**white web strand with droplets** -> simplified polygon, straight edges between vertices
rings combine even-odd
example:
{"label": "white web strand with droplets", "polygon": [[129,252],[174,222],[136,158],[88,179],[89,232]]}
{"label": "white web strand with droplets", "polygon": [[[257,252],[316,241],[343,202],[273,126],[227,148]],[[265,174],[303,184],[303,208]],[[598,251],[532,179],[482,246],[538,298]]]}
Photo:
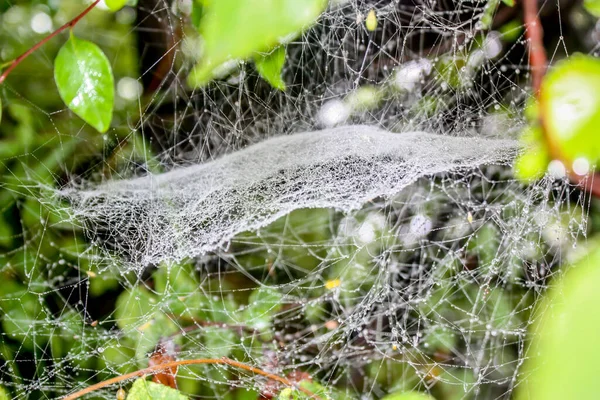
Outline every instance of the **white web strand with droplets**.
{"label": "white web strand with droplets", "polygon": [[516,152],[516,141],[444,136],[420,132],[395,134],[367,126],[346,126],[331,129],[274,138],[228,155],[212,162],[175,170],[161,175],[151,175],[141,178],[106,183],[91,190],[68,190],[63,193],[74,201],[77,216],[100,225],[102,230],[118,236],[114,241],[122,252],[145,265],[201,255],[216,248],[240,232],[257,229],[296,209],[305,208],[333,208],[344,211],[358,209],[374,198],[393,195],[422,176],[471,168],[488,163],[506,163]]}

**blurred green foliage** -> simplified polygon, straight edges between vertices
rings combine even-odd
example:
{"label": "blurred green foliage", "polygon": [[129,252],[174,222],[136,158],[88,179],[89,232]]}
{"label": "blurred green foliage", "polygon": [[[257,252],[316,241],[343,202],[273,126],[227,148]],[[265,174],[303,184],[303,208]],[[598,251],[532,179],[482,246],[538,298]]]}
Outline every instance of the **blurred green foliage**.
{"label": "blurred green foliage", "polygon": [[181,394],[178,390],[170,388],[167,386],[148,381],[142,378],[140,378],[134,382],[127,396],[127,400],[145,400],[149,399],[160,400],[185,400],[189,398]]}
{"label": "blurred green foliage", "polygon": [[[201,279],[193,261],[159,266],[143,278],[121,272],[118,260],[98,260],[78,225],[61,212],[51,189],[78,174],[109,174],[119,159],[144,163],[154,158],[143,136],[128,126],[140,118],[138,99],[115,92],[113,126],[108,130],[107,105],[87,104],[103,115],[92,121],[89,110],[73,111],[106,135],[100,135],[65,109],[60,96],[74,70],[59,64],[54,72],[52,63],[68,35],[61,35],[48,43],[13,72],[0,91],[0,111],[5,111],[0,130],[0,217],[2,338],[0,355],[12,373],[5,389],[0,386],[0,399],[28,395],[25,382],[34,374],[15,361],[25,353],[40,361],[35,369],[50,368],[57,359],[76,372],[73,379],[87,383],[144,368],[158,343],[166,339],[183,348],[201,347],[194,355],[257,359],[278,346],[277,316],[290,308],[299,308],[297,323],[325,336],[331,330],[326,324],[336,322],[328,296],[334,296],[344,307],[356,306],[377,282],[375,260],[389,247],[402,245],[387,219],[377,212],[359,214],[351,223],[332,210],[298,210],[257,232],[241,234],[231,243],[241,269],[222,276]],[[477,259],[478,272],[486,276],[499,269],[511,270],[508,286],[491,287],[484,300],[477,298],[482,289],[463,272],[469,269],[443,257],[435,264],[434,273],[443,278],[414,312],[427,317],[430,323],[413,351],[367,362],[363,378],[379,384],[387,400],[413,400],[434,398],[448,400],[472,398],[477,378],[471,370],[452,365],[440,370],[438,359],[459,350],[463,339],[443,326],[448,323],[477,337],[525,326],[534,301],[523,287],[509,286],[522,278],[522,269],[495,264],[496,253],[502,245],[501,229],[490,220],[464,241],[465,258]],[[313,23],[326,4],[320,0],[305,3],[262,1],[221,1],[212,3],[195,0],[190,21],[204,36],[204,54],[190,77],[192,85],[201,85],[217,75],[224,63],[253,58],[259,72],[274,88],[285,89],[281,74],[286,54],[284,43]],[[597,257],[595,253],[548,299],[539,340],[532,348],[556,358],[533,369],[541,384],[527,386],[535,399],[586,397],[596,360],[593,332],[598,322],[586,311],[600,300],[595,294]],[[540,108],[548,117],[548,130],[566,158],[584,157],[594,166],[597,162],[598,91],[598,60],[578,55],[554,68],[545,81]],[[97,44],[109,61],[116,80],[140,77],[133,27],[135,12],[121,0],[108,3],[117,13],[95,10],[78,24],[74,34]],[[33,16],[42,13],[50,17],[55,28],[81,12],[80,0],[22,2],[1,6],[0,59],[6,64],[45,36],[26,27]],[[254,400],[260,393],[243,389],[230,390],[225,383],[234,378],[234,372],[215,371],[212,366],[194,366],[177,374],[181,392],[202,396]],[[517,171],[524,180],[540,177],[545,171],[550,157],[535,116],[524,140],[531,148],[520,159]],[[436,77],[455,90],[470,83],[464,72],[473,53],[458,51],[451,57],[441,57],[435,67]],[[366,85],[343,100],[355,112],[367,112],[388,97],[402,95],[408,90],[385,83],[382,88]],[[82,282],[91,300],[109,303],[110,309],[97,312],[100,320],[91,320],[61,289]],[[186,398],[178,391],[141,379],[134,382],[127,398]],[[351,398],[343,384],[324,385],[325,375],[299,384],[324,399]],[[447,107],[440,95],[421,98],[414,108],[427,116]],[[324,274],[307,288],[285,285],[322,267]],[[279,400],[305,399],[301,392],[288,387],[276,393]],[[515,365],[518,357],[509,349],[498,355],[504,365]],[[574,107],[574,124],[563,125],[563,107]],[[431,201],[425,214],[435,220],[440,203]],[[55,72],[61,75],[58,91],[51,78]],[[494,379],[509,379],[511,371],[502,371]],[[480,307],[477,320],[472,321],[470,309]],[[97,167],[99,154],[106,156],[100,172]],[[350,228],[359,230],[362,235],[343,233]],[[37,388],[33,396],[49,396]],[[508,24],[507,32],[520,31]],[[557,293],[565,298],[556,304]],[[270,247],[280,248],[275,256]]]}
{"label": "blurred green foliage", "polygon": [[529,374],[519,391],[518,399],[544,399],[551,400],[574,399],[592,399],[597,397],[597,388],[593,385],[598,369],[596,364],[600,356],[600,346],[596,344],[597,333],[600,328],[600,315],[597,311],[597,306],[600,302],[600,249],[596,248],[568,271],[566,275],[550,292],[544,302],[537,307],[540,317],[533,331],[535,340],[529,351],[532,356],[527,362]]}
{"label": "blurred green foliage", "polygon": [[[197,25],[204,40],[202,60],[191,72],[188,81],[193,87],[202,86],[213,78],[222,76],[223,72],[232,68],[231,63],[236,64],[260,53],[267,53],[277,46],[284,45],[315,22],[327,4],[326,0],[284,1],[272,0],[225,0],[213,2],[196,0],[193,6],[203,8],[202,16]],[[281,81],[277,79],[283,64],[282,50],[276,50],[268,61],[268,67],[260,57],[258,59],[263,76],[276,87],[281,88]]]}
{"label": "blurred green foliage", "polygon": [[[531,105],[530,118],[530,125],[522,137],[526,150],[517,161],[515,169],[519,178],[526,181],[538,179],[546,173],[549,162],[555,159],[563,163],[566,172],[586,175],[588,171],[595,169],[600,158],[600,142],[596,131],[600,123],[600,60],[594,57],[577,54],[554,65],[545,77],[539,92],[539,104]],[[578,171],[577,162],[581,163],[585,171]]]}

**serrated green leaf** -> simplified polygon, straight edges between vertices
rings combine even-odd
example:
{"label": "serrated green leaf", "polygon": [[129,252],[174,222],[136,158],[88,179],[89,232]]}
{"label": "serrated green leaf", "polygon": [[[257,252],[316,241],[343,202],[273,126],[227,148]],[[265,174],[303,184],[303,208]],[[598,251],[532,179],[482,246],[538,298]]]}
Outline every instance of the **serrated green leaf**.
{"label": "serrated green leaf", "polygon": [[164,385],[148,381],[142,378],[138,378],[133,384],[127,396],[127,400],[146,400],[150,399],[155,400],[187,400],[188,398],[179,391]]}
{"label": "serrated green leaf", "polygon": [[282,69],[285,61],[286,54],[286,50],[285,46],[280,46],[268,54],[263,55],[261,54],[257,55],[254,59],[256,67],[260,75],[275,88],[281,90],[285,90],[286,86],[281,76]]}
{"label": "serrated green leaf", "polygon": [[204,14],[199,24],[199,29],[204,41],[204,50],[202,61],[195,67],[188,80],[190,85],[197,86],[204,84],[215,75],[211,72],[225,63],[237,60],[245,60],[260,52],[269,52],[272,48],[288,42],[302,31],[314,23],[327,4],[327,0],[306,0],[302,1],[292,0],[221,0],[208,2],[203,9]]}
{"label": "serrated green leaf", "polygon": [[119,10],[125,6],[127,4],[128,0],[105,0],[106,5],[111,11],[115,12]]}
{"label": "serrated green leaf", "polygon": [[60,96],[67,106],[77,115],[100,132],[107,132],[112,118],[114,99],[114,80],[110,64],[107,58],[99,47],[91,42],[79,39],[72,35],[69,40],[61,48],[55,60],[55,66],[54,75]]}

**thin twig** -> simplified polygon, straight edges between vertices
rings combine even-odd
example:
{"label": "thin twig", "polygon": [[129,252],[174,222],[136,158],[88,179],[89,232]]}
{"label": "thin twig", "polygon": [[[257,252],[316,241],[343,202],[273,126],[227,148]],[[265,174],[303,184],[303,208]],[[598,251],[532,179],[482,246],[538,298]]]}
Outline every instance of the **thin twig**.
{"label": "thin twig", "polygon": [[294,387],[303,392],[309,396],[319,400],[320,398],[310,391],[294,384],[288,379],[231,359],[224,357],[219,359],[204,359],[182,360],[156,365],[133,372],[115,377],[90,386],[84,389],[64,397],[63,400],[75,400],[82,396],[108,386],[133,378],[151,374],[161,371],[185,365],[212,364],[228,365],[260,375],[264,376],[270,379],[281,383],[289,387]]}
{"label": "thin twig", "polygon": [[21,62],[38,49],[50,40],[65,30],[73,27],[100,2],[100,0],[96,0],[90,5],[76,17],[59,28],[47,36],[13,61],[3,73],[0,77],[0,84],[2,84],[13,69],[17,67]]}

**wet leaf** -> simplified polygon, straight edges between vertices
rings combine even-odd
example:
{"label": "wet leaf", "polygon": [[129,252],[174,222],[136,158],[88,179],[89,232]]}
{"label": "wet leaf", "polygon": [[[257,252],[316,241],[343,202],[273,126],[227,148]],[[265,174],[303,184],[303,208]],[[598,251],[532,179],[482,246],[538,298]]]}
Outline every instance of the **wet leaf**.
{"label": "wet leaf", "polygon": [[600,0],[584,0],[583,6],[589,13],[596,17],[600,17]]}
{"label": "wet leaf", "polygon": [[197,86],[204,84],[215,76],[213,70],[228,62],[248,59],[254,54],[260,52],[267,52],[277,46],[288,42],[313,23],[324,9],[327,4],[327,0],[306,0],[302,1],[292,0],[222,0],[208,2],[203,9],[203,16],[199,24],[199,29],[204,41],[204,51],[202,61],[194,69],[190,75],[189,80],[190,85]]}
{"label": "wet leaf", "polygon": [[[299,384],[300,387],[309,391],[319,398],[327,400],[333,399],[329,392],[325,387],[318,383],[310,380],[302,380]],[[312,398],[308,394],[301,391],[295,388],[284,388],[277,397],[277,400],[307,400]]]}
{"label": "wet leaf", "polygon": [[71,35],[70,39],[61,48],[55,60],[55,66],[54,75],[60,96],[67,106],[77,115],[100,132],[108,131],[112,117],[114,98],[114,80],[110,64],[107,58],[99,47],[91,42],[83,40]]}
{"label": "wet leaf", "polygon": [[[168,363],[176,361],[175,343],[170,339],[165,339],[159,343],[149,359],[149,367]],[[153,375],[152,381],[172,388],[177,388],[176,380],[177,372],[177,367],[170,367]]]}
{"label": "wet leaf", "polygon": [[123,291],[119,296],[116,302],[115,311],[115,317],[118,328],[125,329],[132,327],[136,327],[143,330],[144,326],[141,327],[137,326],[147,321],[149,316],[153,313],[154,306],[157,302],[155,296],[146,289],[141,286],[135,286],[131,291]]}
{"label": "wet leaf", "polygon": [[127,4],[128,0],[105,0],[106,5],[111,11],[115,12],[119,10],[125,6]]}
{"label": "wet leaf", "polygon": [[187,400],[188,398],[179,391],[164,385],[148,381],[142,378],[138,378],[133,384],[127,396],[127,400],[145,400],[149,399],[158,400]]}
{"label": "wet leaf", "polygon": [[[537,128],[530,127],[522,134],[521,141],[525,149],[517,158],[514,165],[515,175],[519,180],[527,183],[541,178],[546,172],[550,159],[546,145],[543,141],[543,136],[541,130]],[[535,111],[536,107],[528,107],[525,112],[531,114],[530,121],[536,120],[537,116]]]}
{"label": "wet leaf", "polygon": [[263,55],[257,55],[255,58],[255,65],[260,75],[275,88],[281,90],[285,90],[286,86],[281,76],[282,69],[285,61],[286,54],[286,50],[284,46],[280,46],[269,54]]}
{"label": "wet leaf", "polygon": [[572,170],[572,163],[581,157],[593,167],[600,159],[600,137],[597,133],[597,128],[600,124],[600,60],[593,57],[581,55],[575,55],[567,60],[557,63],[546,76],[540,89],[540,112],[544,119],[547,139],[551,148],[555,149],[568,170]]}
{"label": "wet leaf", "polygon": [[406,392],[400,392],[392,393],[382,398],[382,400],[435,400],[433,397],[425,393],[414,391],[408,391]]}
{"label": "wet leaf", "polygon": [[0,386],[0,400],[8,400],[12,397],[10,396],[9,396],[8,392],[4,387]]}
{"label": "wet leaf", "polygon": [[551,290],[544,302],[538,308],[540,315],[533,335],[534,341],[528,353],[533,356],[527,359],[527,372],[522,375],[526,378],[520,385],[517,399],[537,399],[552,400],[575,399],[591,399],[597,397],[597,388],[592,383],[597,379],[598,363],[600,356],[600,347],[596,345],[597,333],[600,329],[600,313],[594,311],[600,303],[600,267],[600,250],[597,249],[569,270],[562,281]]}
{"label": "wet leaf", "polygon": [[249,298],[249,305],[244,314],[243,320],[250,326],[256,329],[261,330],[270,327],[273,316],[280,310],[282,303],[282,295],[274,289],[266,287],[262,287],[254,291]]}

